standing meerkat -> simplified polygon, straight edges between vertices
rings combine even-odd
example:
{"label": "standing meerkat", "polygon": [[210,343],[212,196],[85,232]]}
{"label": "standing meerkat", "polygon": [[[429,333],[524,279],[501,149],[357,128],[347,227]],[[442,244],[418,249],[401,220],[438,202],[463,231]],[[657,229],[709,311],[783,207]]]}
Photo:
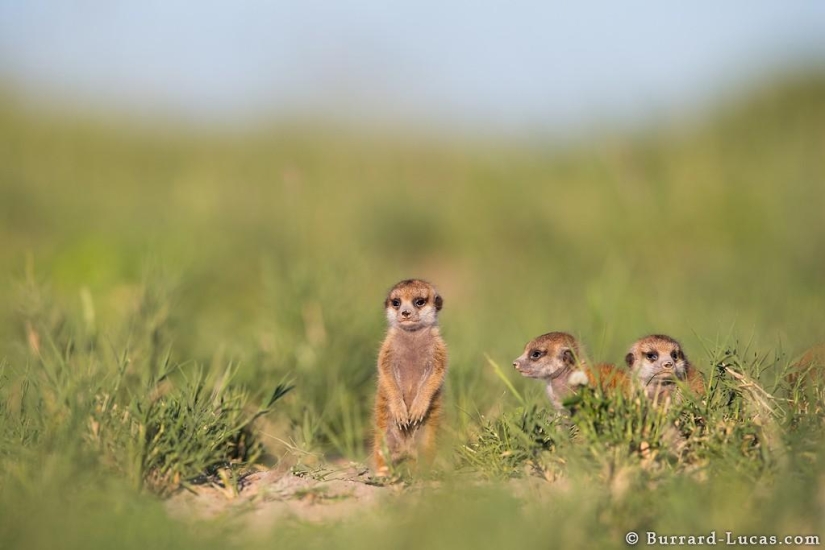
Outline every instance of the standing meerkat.
{"label": "standing meerkat", "polygon": [[668,336],[656,334],[639,339],[631,347],[625,358],[635,384],[644,391],[648,398],[659,403],[663,403],[679,394],[677,381],[681,382],[696,395],[705,394],[705,384],[701,373],[692,366],[678,341]]}
{"label": "standing meerkat", "polygon": [[399,282],[390,291],[385,301],[385,310],[389,327],[378,356],[378,380],[374,414],[375,430],[373,452],[374,467],[377,475],[387,475],[389,465],[407,458],[415,460],[420,452],[428,462],[434,455],[436,433],[442,414],[442,390],[447,368],[447,350],[437,324],[438,313],[443,305],[443,299],[432,285],[423,280],[412,279]]}
{"label": "standing meerkat", "polygon": [[587,364],[583,356],[581,346],[575,337],[565,332],[551,332],[537,337],[527,343],[522,354],[513,362],[513,366],[524,376],[544,380],[548,397],[557,410],[563,410],[563,401],[574,393],[577,386],[588,385],[601,387],[603,391],[608,392],[618,388],[623,391],[630,385],[625,373],[606,363],[600,363],[591,368]]}

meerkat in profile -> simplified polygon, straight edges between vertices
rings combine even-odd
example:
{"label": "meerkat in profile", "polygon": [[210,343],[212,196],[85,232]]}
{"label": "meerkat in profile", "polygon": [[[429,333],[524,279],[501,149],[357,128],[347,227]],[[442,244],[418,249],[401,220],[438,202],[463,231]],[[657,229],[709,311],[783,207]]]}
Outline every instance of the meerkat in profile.
{"label": "meerkat in profile", "polygon": [[412,279],[399,282],[390,291],[385,301],[385,311],[389,327],[378,356],[378,381],[374,412],[375,427],[373,457],[375,470],[378,475],[387,475],[388,463],[393,464],[405,459],[415,460],[420,452],[428,462],[434,456],[436,432],[442,415],[442,390],[447,368],[447,351],[437,324],[438,314],[443,305],[443,299],[432,285],[422,280]]}
{"label": "meerkat in profile", "polygon": [[790,371],[787,376],[787,380],[792,386],[797,384],[797,382],[806,383],[808,378],[814,378],[821,377],[823,367],[825,367],[825,344],[819,344],[807,350],[799,359],[790,366]]}
{"label": "meerkat in profile", "polygon": [[801,391],[804,393],[811,389],[822,388],[825,384],[825,344],[819,344],[807,350],[800,358],[800,359],[789,366],[785,379],[790,388],[791,392],[796,392]]}
{"label": "meerkat in profile", "polygon": [[648,398],[658,403],[664,403],[677,396],[680,382],[696,395],[705,393],[705,385],[701,373],[692,366],[678,341],[666,335],[650,335],[636,341],[631,347],[625,358],[626,363],[636,386],[643,390]]}
{"label": "meerkat in profile", "polygon": [[610,364],[601,363],[589,368],[584,358],[581,346],[575,337],[565,332],[551,332],[537,337],[526,344],[522,354],[513,362],[513,366],[524,376],[545,381],[548,398],[557,410],[563,410],[563,401],[574,393],[577,387],[587,385],[601,387],[606,393],[617,388],[623,392],[629,385],[626,374]]}

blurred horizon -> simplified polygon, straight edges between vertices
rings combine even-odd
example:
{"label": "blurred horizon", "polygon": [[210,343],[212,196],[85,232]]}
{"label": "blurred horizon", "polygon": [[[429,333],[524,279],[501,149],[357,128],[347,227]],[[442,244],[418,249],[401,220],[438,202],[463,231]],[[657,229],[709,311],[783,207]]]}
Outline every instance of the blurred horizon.
{"label": "blurred horizon", "polygon": [[781,5],[765,2],[716,5],[708,2],[677,8],[642,2],[596,10],[590,4],[556,8],[527,2],[504,10],[489,2],[474,7],[472,14],[457,7],[427,3],[411,8],[390,7],[376,2],[335,4],[277,2],[218,3],[194,13],[187,2],[129,4],[117,2],[99,6],[45,2],[21,3],[0,1],[0,84],[35,107],[54,105],[64,109],[217,127],[253,125],[262,122],[288,120],[343,123],[349,127],[407,126],[459,134],[476,132],[507,135],[555,134],[590,127],[632,127],[660,116],[690,116],[754,86],[793,74],[820,71],[825,67],[825,5],[813,1]]}
{"label": "blurred horizon", "polygon": [[[542,36],[547,16],[530,19],[512,43],[478,29],[515,29],[512,10],[495,22],[489,4],[475,12],[451,60],[438,57],[460,14],[450,7],[418,30],[440,29],[431,42],[414,41],[405,13],[383,8],[367,20],[311,7],[294,11],[294,33],[282,36],[283,49],[263,52],[286,63],[306,61],[320,79],[330,58],[353,59],[358,48],[391,53],[383,58],[401,78],[419,78],[408,63],[391,63],[410,55],[454,75],[436,72],[407,97],[392,87],[374,90],[377,117],[383,101],[430,98],[393,125],[344,109],[316,95],[318,110],[309,119],[298,109],[280,114],[252,102],[256,92],[243,83],[266,81],[251,64],[234,66],[235,54],[262,46],[272,8],[291,13],[286,5],[244,4],[213,25],[236,34],[206,38],[207,10],[200,11],[174,44],[164,41],[180,29],[181,7],[107,5],[94,12],[45,4],[0,5],[0,278],[0,301],[14,304],[17,281],[43,278],[59,299],[76,305],[81,288],[94,298],[98,326],[111,325],[135,304],[144,276],[155,279],[161,295],[179,280],[186,290],[177,314],[190,320],[175,331],[181,357],[209,358],[217,338],[240,357],[270,356],[280,366],[305,361],[302,328],[323,303],[323,318],[344,314],[353,306],[335,290],[350,285],[369,328],[352,332],[351,341],[366,342],[381,329],[373,308],[391,281],[418,275],[438,282],[457,317],[455,340],[505,357],[530,334],[553,327],[575,330],[598,351],[614,354],[643,331],[654,330],[686,335],[686,345],[698,349],[700,337],[735,325],[799,342],[821,341],[822,204],[825,73],[816,62],[825,33],[815,36],[824,9],[805,2],[783,11],[759,2],[742,15],[734,9],[650,10],[638,21],[630,10],[593,14],[594,26],[581,36],[567,24],[585,12],[564,12],[549,30],[567,29],[565,34]],[[559,94],[537,102],[549,81],[537,59],[574,72]],[[392,76],[366,62],[346,80],[366,86]],[[248,126],[222,126],[242,98],[256,119]],[[34,95],[20,79],[29,68],[37,78],[64,80]],[[20,330],[18,312],[0,316],[0,343]],[[323,38],[315,59],[294,42],[306,33]],[[446,116],[449,95],[421,95],[427,84],[467,100]],[[223,89],[202,96],[197,81],[231,76]],[[578,36],[583,49],[551,57],[553,40],[566,44]],[[480,54],[475,78],[462,67],[472,52]],[[118,105],[99,97],[136,86]],[[498,96],[483,77],[486,68],[501,78]],[[153,103],[165,90],[175,92],[164,108]],[[370,344],[359,344],[353,355],[370,357]],[[628,38],[620,48],[610,43],[619,33]],[[167,67],[169,81],[149,77]],[[603,83],[625,73],[614,90]],[[499,325],[501,317],[514,320],[505,332]],[[296,340],[273,345],[291,331]],[[456,361],[472,369],[471,354]],[[662,48],[649,47],[655,35],[662,39]],[[381,25],[382,17],[396,22],[395,29]],[[450,126],[450,120],[469,120],[473,124]],[[208,58],[221,45],[224,57]],[[144,106],[131,110],[144,91]],[[507,71],[519,51],[525,56]],[[664,71],[669,61],[681,70]],[[247,16],[256,5],[261,17]]]}

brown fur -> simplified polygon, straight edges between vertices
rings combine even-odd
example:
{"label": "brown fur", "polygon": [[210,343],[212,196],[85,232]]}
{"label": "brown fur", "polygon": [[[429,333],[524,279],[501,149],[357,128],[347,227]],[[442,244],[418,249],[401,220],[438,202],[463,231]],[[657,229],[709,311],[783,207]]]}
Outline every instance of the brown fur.
{"label": "brown fur", "polygon": [[385,301],[385,311],[390,325],[378,356],[378,381],[374,412],[375,428],[373,450],[374,469],[378,475],[385,475],[389,472],[388,464],[394,464],[406,459],[416,460],[420,451],[426,461],[431,462],[435,451],[436,435],[443,411],[443,385],[447,368],[447,350],[437,325],[437,314],[444,302],[432,285],[420,280],[407,280],[399,283],[391,289]]}
{"label": "brown fur", "polygon": [[578,340],[570,334],[562,332],[551,332],[537,337],[526,344],[523,354],[512,363],[523,376],[545,380],[548,398],[559,411],[563,409],[562,402],[576,391],[570,383],[570,376],[578,370],[584,371],[591,386],[600,386],[603,391],[628,390],[629,382],[626,374],[611,364],[600,363],[589,369]]}
{"label": "brown fur", "polygon": [[609,393],[618,390],[628,395],[630,388],[630,380],[625,371],[618,369],[615,365],[608,363],[600,363],[585,370],[591,386],[596,387],[600,387],[604,393]]}
{"label": "brown fur", "polygon": [[819,344],[806,351],[798,361],[791,366],[786,378],[786,380],[792,389],[797,387],[805,389],[813,382],[821,384],[825,379],[825,344]]}
{"label": "brown fur", "polygon": [[636,341],[631,347],[625,359],[635,385],[644,391],[646,396],[657,403],[665,404],[674,399],[682,399],[682,387],[696,395],[705,394],[705,382],[701,373],[691,364],[678,341],[668,336],[656,334],[644,337]]}

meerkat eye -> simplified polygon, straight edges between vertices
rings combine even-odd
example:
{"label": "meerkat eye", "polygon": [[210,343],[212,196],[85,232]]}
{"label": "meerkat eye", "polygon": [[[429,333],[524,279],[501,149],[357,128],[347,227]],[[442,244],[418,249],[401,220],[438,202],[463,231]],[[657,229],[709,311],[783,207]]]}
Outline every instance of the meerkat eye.
{"label": "meerkat eye", "polygon": [[542,351],[538,350],[533,350],[530,355],[530,358],[535,360],[536,359],[540,358],[543,354]]}
{"label": "meerkat eye", "polygon": [[679,356],[679,353],[675,350],[673,350],[670,355],[671,355],[671,357],[674,361],[678,360]]}
{"label": "meerkat eye", "polygon": [[649,352],[645,354],[648,360],[653,361],[655,361],[658,357],[658,353],[656,352]]}
{"label": "meerkat eye", "polygon": [[423,298],[419,298],[414,301],[415,306],[419,308],[423,307],[427,302],[427,300]]}
{"label": "meerkat eye", "polygon": [[391,300],[391,305],[395,308],[397,309],[401,305],[401,301],[400,300],[396,298]]}

